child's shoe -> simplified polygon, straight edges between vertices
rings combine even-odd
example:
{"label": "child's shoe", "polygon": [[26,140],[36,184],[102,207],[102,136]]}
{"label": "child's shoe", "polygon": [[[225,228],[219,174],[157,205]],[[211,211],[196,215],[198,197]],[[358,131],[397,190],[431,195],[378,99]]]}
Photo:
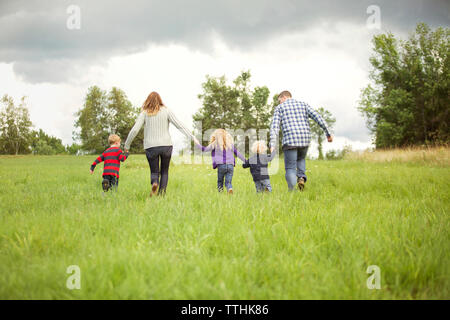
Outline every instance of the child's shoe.
{"label": "child's shoe", "polygon": [[110,188],[110,181],[107,179],[103,179],[102,184],[103,190],[104,192],[108,192],[108,191]]}
{"label": "child's shoe", "polygon": [[228,192],[229,195],[232,195],[233,194],[233,190],[231,189],[229,189]]}

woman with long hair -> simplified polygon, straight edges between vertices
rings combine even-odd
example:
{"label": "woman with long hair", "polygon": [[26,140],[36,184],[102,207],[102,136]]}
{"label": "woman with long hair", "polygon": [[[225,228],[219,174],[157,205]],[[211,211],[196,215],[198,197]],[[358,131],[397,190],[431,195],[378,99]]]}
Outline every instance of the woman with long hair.
{"label": "woman with long hair", "polygon": [[164,105],[160,96],[157,92],[151,92],[145,101],[142,107],[142,112],[138,117],[135,124],[129,134],[125,143],[125,150],[129,150],[131,143],[144,124],[144,147],[149,164],[151,173],[151,191],[150,196],[156,195],[158,189],[158,194],[165,194],[168,181],[168,174],[171,156],[173,149],[173,145],[169,131],[169,123],[171,123],[184,134],[195,141],[197,141],[190,131],[178,120],[171,110]]}

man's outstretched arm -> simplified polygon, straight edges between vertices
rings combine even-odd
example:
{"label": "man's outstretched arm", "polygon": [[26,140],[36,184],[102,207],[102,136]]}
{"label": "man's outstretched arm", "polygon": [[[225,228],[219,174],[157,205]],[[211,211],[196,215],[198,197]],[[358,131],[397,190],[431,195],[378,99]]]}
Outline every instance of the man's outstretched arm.
{"label": "man's outstretched arm", "polygon": [[320,114],[311,107],[308,105],[306,105],[307,115],[308,113],[309,118],[313,119],[324,131],[326,134],[328,142],[332,142],[333,139],[328,129],[324,120]]}

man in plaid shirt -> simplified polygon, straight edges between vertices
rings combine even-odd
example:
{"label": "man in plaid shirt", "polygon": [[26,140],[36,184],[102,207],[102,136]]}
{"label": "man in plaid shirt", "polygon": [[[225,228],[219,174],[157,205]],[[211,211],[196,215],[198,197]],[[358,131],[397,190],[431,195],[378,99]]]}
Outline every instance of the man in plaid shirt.
{"label": "man in plaid shirt", "polygon": [[308,118],[312,118],[326,133],[328,142],[332,142],[333,139],[329,132],[325,122],[321,116],[307,104],[293,99],[290,91],[283,91],[278,97],[279,104],[275,110],[272,123],[270,130],[270,139],[271,153],[277,145],[277,137],[281,126],[283,136],[282,141],[284,155],[285,169],[285,176],[289,190],[293,190],[296,184],[300,190],[303,190],[307,179],[305,172],[306,169],[305,160],[307,152],[311,139],[310,127]]}

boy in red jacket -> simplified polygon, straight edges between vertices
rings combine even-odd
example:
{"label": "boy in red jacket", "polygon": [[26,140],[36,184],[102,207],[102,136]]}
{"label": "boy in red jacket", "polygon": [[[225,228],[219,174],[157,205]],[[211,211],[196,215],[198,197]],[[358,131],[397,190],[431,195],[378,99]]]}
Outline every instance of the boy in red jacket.
{"label": "boy in red jacket", "polygon": [[119,181],[120,162],[124,162],[129,156],[128,150],[125,150],[124,154],[120,148],[120,144],[121,140],[119,136],[115,134],[109,135],[108,141],[111,147],[107,149],[93,162],[90,169],[90,173],[93,174],[95,168],[98,163],[104,161],[103,179],[102,184],[103,190],[106,192],[111,188],[117,189]]}

